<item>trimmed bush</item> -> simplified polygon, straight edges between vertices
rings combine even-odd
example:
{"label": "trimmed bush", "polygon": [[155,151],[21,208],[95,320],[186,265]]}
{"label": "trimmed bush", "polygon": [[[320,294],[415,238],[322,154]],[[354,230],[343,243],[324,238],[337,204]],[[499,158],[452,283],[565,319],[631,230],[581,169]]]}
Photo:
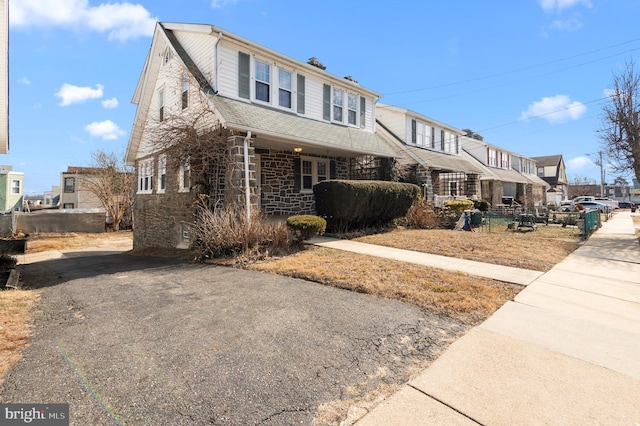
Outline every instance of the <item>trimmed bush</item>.
{"label": "trimmed bush", "polygon": [[395,219],[404,217],[411,206],[421,193],[420,187],[413,184],[394,182],[380,181],[330,180],[318,183],[313,188],[316,204],[316,210],[318,215],[325,218],[327,222],[327,228],[333,231],[345,231],[385,226]]}
{"label": "trimmed bush", "polygon": [[321,235],[325,232],[326,226],[326,220],[318,216],[312,215],[295,215],[288,218],[286,223],[288,228],[292,231],[296,240],[300,243],[303,241],[310,239],[317,235]]}
{"label": "trimmed bush", "polygon": [[490,206],[489,202],[485,200],[477,200],[479,201],[474,201],[474,208],[479,210],[482,212],[486,212],[489,210]]}
{"label": "trimmed bush", "polygon": [[469,210],[474,208],[474,202],[468,199],[459,200],[445,201],[444,206],[449,208],[458,214],[462,214],[465,210]]}

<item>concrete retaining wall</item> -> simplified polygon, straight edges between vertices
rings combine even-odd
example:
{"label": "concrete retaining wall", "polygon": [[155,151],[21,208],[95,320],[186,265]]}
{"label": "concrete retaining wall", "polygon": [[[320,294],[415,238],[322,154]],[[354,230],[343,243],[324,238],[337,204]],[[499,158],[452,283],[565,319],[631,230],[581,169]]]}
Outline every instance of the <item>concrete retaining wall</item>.
{"label": "concrete retaining wall", "polygon": [[[55,233],[74,232],[97,233],[105,232],[105,223],[106,215],[104,209],[65,209],[61,210],[44,210],[30,213],[18,212],[13,213],[15,221],[15,231],[28,234],[33,233]],[[0,218],[0,231],[3,237],[11,235],[11,215],[5,215],[9,217],[8,230],[5,224],[6,217]]]}

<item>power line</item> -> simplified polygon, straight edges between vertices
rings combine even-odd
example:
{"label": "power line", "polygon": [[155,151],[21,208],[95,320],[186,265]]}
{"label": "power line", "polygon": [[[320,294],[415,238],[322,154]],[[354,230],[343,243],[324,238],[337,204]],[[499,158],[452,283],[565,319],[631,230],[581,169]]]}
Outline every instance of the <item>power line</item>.
{"label": "power line", "polygon": [[[569,60],[618,47],[638,41],[640,41],[640,38],[636,38],[613,45],[566,57],[546,62],[499,73],[492,74],[485,76],[454,82],[445,83],[438,85],[423,88],[406,90],[405,91],[389,92],[384,95],[388,96],[423,91],[447,87],[469,83],[484,80],[533,69]],[[609,56],[616,56],[623,53],[629,52],[625,51],[618,54]],[[636,50],[638,49],[632,49],[630,51]]]}

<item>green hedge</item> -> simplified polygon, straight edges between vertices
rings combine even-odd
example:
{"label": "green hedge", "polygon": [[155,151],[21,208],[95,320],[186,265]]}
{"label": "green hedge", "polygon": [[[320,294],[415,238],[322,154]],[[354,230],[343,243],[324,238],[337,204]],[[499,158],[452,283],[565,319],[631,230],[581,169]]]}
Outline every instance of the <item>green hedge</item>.
{"label": "green hedge", "polygon": [[294,235],[296,240],[299,242],[310,239],[317,235],[321,235],[325,232],[326,226],[326,220],[320,217],[312,215],[295,215],[288,218],[286,223],[288,228],[291,230]]}
{"label": "green hedge", "polygon": [[327,228],[333,231],[343,231],[388,225],[394,219],[404,217],[413,203],[422,194],[419,186],[413,184],[394,182],[380,181],[330,180],[318,183],[313,188],[316,205],[316,211],[318,215],[325,218],[327,222]]}

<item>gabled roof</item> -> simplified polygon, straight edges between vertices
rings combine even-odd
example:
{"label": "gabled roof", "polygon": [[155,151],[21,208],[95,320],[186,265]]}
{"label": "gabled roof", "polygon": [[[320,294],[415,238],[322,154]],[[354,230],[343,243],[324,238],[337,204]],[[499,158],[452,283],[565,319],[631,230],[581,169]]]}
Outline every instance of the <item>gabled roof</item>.
{"label": "gabled roof", "polygon": [[165,44],[171,48],[183,64],[200,84],[200,90],[207,95],[210,105],[225,128],[251,132],[274,139],[281,139],[289,142],[359,154],[393,157],[396,153],[386,140],[371,132],[351,127],[338,125],[297,116],[297,115],[225,97],[219,96],[173,33],[173,30],[183,30],[205,34],[220,35],[263,50],[274,56],[319,75],[324,79],[336,81],[343,85],[355,85],[360,92],[378,99],[381,95],[348,80],[330,74],[310,65],[287,57],[279,53],[210,25],[191,24],[157,23],[151,47],[148,55],[132,101],[138,105],[125,159],[126,164],[131,165],[135,162],[135,156],[141,140],[160,65],[160,52]]}
{"label": "gabled roof", "polygon": [[555,167],[559,165],[562,160],[562,155],[548,155],[550,156],[546,156],[532,157],[530,158],[536,161],[538,166],[544,167],[549,166],[553,166]]}

